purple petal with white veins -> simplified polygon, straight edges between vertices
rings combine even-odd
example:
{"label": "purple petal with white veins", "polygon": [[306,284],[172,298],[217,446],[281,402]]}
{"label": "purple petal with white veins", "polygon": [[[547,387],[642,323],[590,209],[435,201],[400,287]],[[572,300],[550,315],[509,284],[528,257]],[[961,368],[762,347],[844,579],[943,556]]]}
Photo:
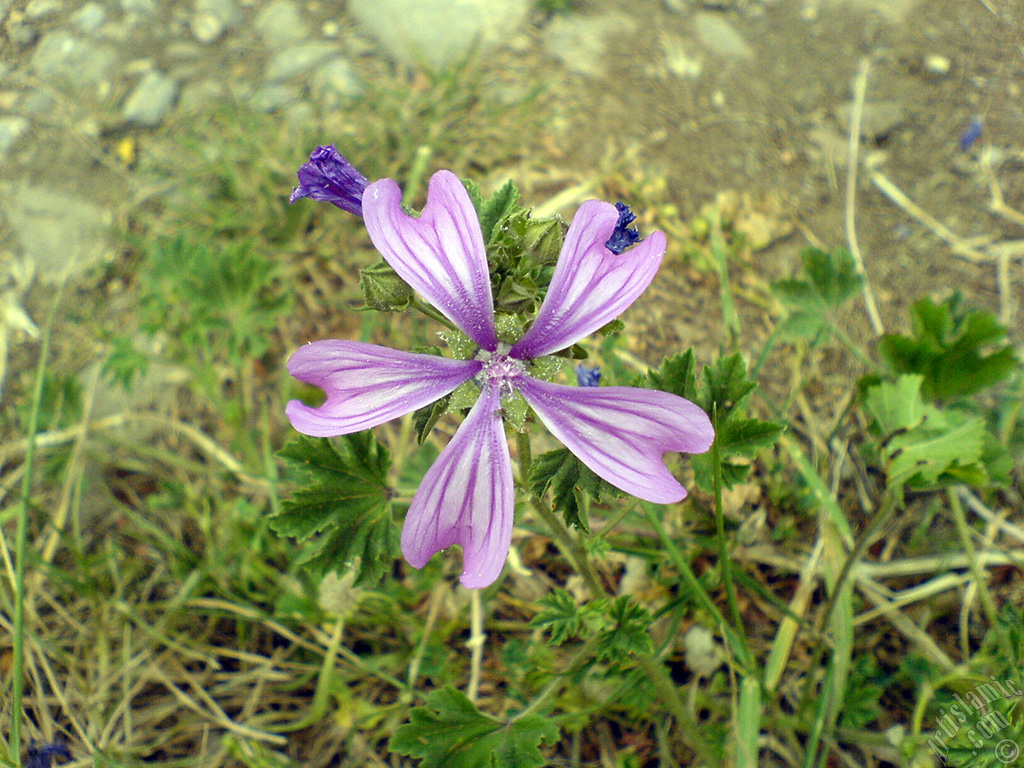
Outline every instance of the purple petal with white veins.
{"label": "purple petal with white veins", "polygon": [[467,588],[483,588],[494,582],[500,574],[508,554],[512,535],[514,502],[511,462],[500,412],[500,396],[497,386],[484,391],[451,441],[427,472],[412,502],[402,531],[401,542],[403,554],[412,567],[422,568],[435,553],[458,543],[463,549],[463,571],[460,580]]}
{"label": "purple petal with white veins", "polygon": [[300,185],[293,190],[290,199],[291,204],[304,197],[329,202],[340,208],[356,215],[361,215],[361,202],[363,193],[369,182],[345,157],[340,154],[334,145],[317,146],[311,154],[309,161],[302,165],[297,174]]}
{"label": "purple petal with white veins", "polygon": [[392,179],[384,179],[371,184],[363,195],[363,216],[372,242],[388,263],[403,279],[480,346],[491,351],[497,347],[490,279],[482,233],[475,209],[462,182],[450,171],[437,171],[430,181],[426,205],[418,219],[410,216],[401,209],[401,190]]}
{"label": "purple petal with white veins", "polygon": [[593,200],[582,203],[569,229],[546,296],[534,322],[523,337],[512,348],[511,355],[520,359],[532,359],[559,351],[579,341],[618,317],[646,290],[660,266],[666,245],[665,235],[657,230],[629,250],[617,256],[605,246],[619,222],[619,213],[613,205],[600,201]]}
{"label": "purple petal with white veins", "polygon": [[672,503],[686,497],[686,490],[666,468],[661,456],[669,451],[703,454],[711,445],[715,436],[710,420],[703,410],[688,400],[663,391],[625,387],[580,388],[549,383],[530,377],[525,377],[517,383],[517,388],[547,427],[571,452],[600,477],[624,491],[653,503]]}
{"label": "purple petal with white veins", "polygon": [[478,373],[483,364],[478,361],[461,361],[430,355],[410,353],[356,341],[326,340],[312,343],[298,349],[287,362],[288,371],[295,378],[323,389],[328,397],[320,407],[313,408],[297,400],[289,401],[285,412],[296,431],[313,436],[331,436],[348,434],[374,427],[427,405],[441,398]]}

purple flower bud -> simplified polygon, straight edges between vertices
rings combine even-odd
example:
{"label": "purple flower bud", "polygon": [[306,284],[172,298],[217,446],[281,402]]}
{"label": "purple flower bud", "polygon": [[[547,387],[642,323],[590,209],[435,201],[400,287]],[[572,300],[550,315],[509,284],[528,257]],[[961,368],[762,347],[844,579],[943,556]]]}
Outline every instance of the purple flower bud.
{"label": "purple flower bud", "polygon": [[628,228],[629,224],[635,220],[636,216],[632,213],[627,205],[621,202],[616,202],[615,207],[619,213],[619,218],[611,237],[604,246],[617,255],[622,254],[627,248],[640,241],[640,237],[636,228]]}
{"label": "purple flower bud", "polygon": [[356,215],[362,216],[362,195],[369,182],[345,157],[340,154],[334,145],[319,146],[311,153],[309,161],[301,166],[297,173],[299,184],[292,192],[290,202],[306,197],[319,201],[325,201]]}
{"label": "purple flower bud", "polygon": [[579,363],[574,369],[577,376],[577,382],[580,387],[598,387],[600,384],[601,374],[600,367],[588,368]]}

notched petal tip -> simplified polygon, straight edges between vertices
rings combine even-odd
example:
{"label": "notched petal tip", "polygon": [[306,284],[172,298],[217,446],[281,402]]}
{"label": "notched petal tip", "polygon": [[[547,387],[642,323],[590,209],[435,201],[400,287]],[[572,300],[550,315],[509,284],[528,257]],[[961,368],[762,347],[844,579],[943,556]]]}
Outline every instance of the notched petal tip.
{"label": "notched petal tip", "polygon": [[499,411],[500,393],[484,392],[449,444],[427,472],[412,502],[402,532],[401,541],[403,556],[415,568],[422,568],[434,554],[453,545],[460,545],[463,552],[463,571],[459,581],[468,588],[483,588],[493,583],[502,571],[511,543],[514,503],[510,456]]}
{"label": "notched petal tip", "polygon": [[338,207],[356,215],[362,216],[362,195],[370,182],[332,145],[319,146],[311,153],[309,161],[302,165],[298,172],[299,186],[294,189],[289,199],[292,204],[299,199],[307,197],[314,200],[329,202]]}
{"label": "notched petal tip", "polygon": [[528,378],[519,384],[519,390],[548,429],[587,466],[606,481],[633,495],[654,503],[674,503],[686,497],[686,490],[667,469],[662,456],[668,452],[702,453],[710,447],[715,434],[707,414],[695,404],[678,396],[656,390],[622,387],[568,387]]}
{"label": "notched petal tip", "polygon": [[305,345],[294,352],[286,365],[294,378],[325,390],[327,400],[316,409],[295,399],[286,405],[286,414],[296,430],[312,436],[331,436],[347,434],[376,426],[430,404],[451,392],[478,372],[482,364],[478,361],[460,361],[436,356],[404,352],[361,342],[337,340],[324,340]]}
{"label": "notched petal tip", "polygon": [[492,350],[497,346],[490,278],[483,237],[476,211],[462,182],[452,172],[442,170],[434,174],[429,183],[427,201],[419,217],[410,216],[401,207],[402,193],[394,180],[383,179],[369,185],[363,197],[364,221],[373,244],[400,277],[482,348]]}

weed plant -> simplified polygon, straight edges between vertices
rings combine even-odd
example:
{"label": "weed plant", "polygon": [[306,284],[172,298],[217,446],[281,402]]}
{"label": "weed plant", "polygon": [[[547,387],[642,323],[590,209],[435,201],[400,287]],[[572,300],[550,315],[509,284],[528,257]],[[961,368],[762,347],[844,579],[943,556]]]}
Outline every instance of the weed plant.
{"label": "weed plant", "polygon": [[[553,444],[520,459],[515,542],[501,579],[481,592],[460,588],[450,553],[415,571],[399,558],[396,525],[457,421],[429,413],[331,441],[295,437],[283,416],[286,399],[317,396],[288,379],[282,366],[289,352],[311,338],[345,337],[411,346],[437,344],[428,320],[365,308],[357,273],[380,267],[358,220],[307,203],[285,204],[298,165],[316,140],[235,105],[197,119],[139,167],[164,192],[127,237],[126,256],[99,280],[122,284],[132,307],[76,329],[68,320],[70,295],[56,298],[32,375],[13,379],[2,414],[2,683],[0,762],[11,766],[72,756],[75,765],[282,768],[336,766],[632,766],[1024,765],[1024,631],[1020,484],[1022,369],[1004,327],[960,295],[919,298],[897,332],[875,340],[851,329],[864,325],[852,304],[864,280],[843,250],[807,248],[795,277],[735,280],[753,253],[732,222],[714,214],[683,222],[652,178],[606,175],[594,183],[631,201],[647,231],[658,226],[677,239],[663,273],[697,273],[717,282],[721,341],[716,355],[662,348],[663,360],[640,361],[629,325],[614,328],[582,350],[610,384],[654,387],[690,398],[712,415],[718,439],[710,452],[671,466],[690,477],[690,498],[666,507],[622,496]],[[395,176],[415,201],[426,170],[449,166],[464,176],[497,174],[510,157],[492,150],[503,107],[483,97],[473,71],[407,84],[379,84],[329,135],[370,177]],[[74,369],[67,347],[82,344],[103,350],[100,376]],[[124,394],[126,407],[98,408],[111,392]],[[525,300],[518,288],[498,297],[510,306]]]}

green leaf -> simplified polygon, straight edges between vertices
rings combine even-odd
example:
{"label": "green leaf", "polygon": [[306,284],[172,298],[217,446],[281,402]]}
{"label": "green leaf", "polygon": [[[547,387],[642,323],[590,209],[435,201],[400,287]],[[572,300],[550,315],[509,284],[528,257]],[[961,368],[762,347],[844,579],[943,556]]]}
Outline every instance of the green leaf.
{"label": "green leaf", "polygon": [[874,428],[881,438],[880,452],[889,483],[894,485],[929,486],[941,482],[961,482],[984,483],[987,473],[982,462],[986,433],[983,420],[958,411],[939,409],[922,401],[921,391],[923,376],[907,374],[893,383],[883,382],[868,389],[865,398],[865,408],[874,419]]}
{"label": "green leaf", "polygon": [[1013,349],[1007,344],[985,355],[984,349],[1005,339],[1007,329],[998,323],[994,315],[964,306],[958,293],[937,304],[926,298],[914,304],[912,312],[913,337],[889,334],[879,340],[879,353],[884,363],[895,373],[915,373],[923,376],[922,393],[926,400],[947,400],[965,397],[1004,381],[1019,365]]}
{"label": "green leaf", "polygon": [[481,204],[479,216],[484,243],[489,243],[495,226],[501,220],[512,213],[518,206],[520,195],[513,181],[510,179],[486,201]]}
{"label": "green leaf", "polygon": [[412,288],[399,276],[389,264],[382,259],[376,264],[359,270],[359,281],[365,305],[379,311],[400,311],[406,309],[410,304],[413,294]]}
{"label": "green leaf", "polygon": [[697,400],[697,367],[696,360],[693,350],[689,349],[684,353],[665,358],[658,370],[649,372],[642,385],[648,388],[661,390],[693,401]]}
{"label": "green leaf", "polygon": [[530,479],[531,492],[542,499],[548,488],[552,489],[553,509],[562,513],[567,527],[576,526],[589,533],[584,502],[580,494],[585,493],[595,500],[600,501],[604,498],[621,496],[621,491],[597,476],[567,449],[562,448],[541,455],[534,461]]}
{"label": "green leaf", "polygon": [[709,415],[716,411],[720,423],[735,409],[741,406],[758,385],[749,379],[746,363],[739,352],[726,357],[720,358],[711,366],[705,366],[703,374],[703,386],[697,402]]}
{"label": "green leaf", "polygon": [[725,454],[734,456],[753,457],[759,449],[773,446],[778,440],[785,428],[784,424],[750,418],[730,418],[723,423],[720,421],[717,436],[720,449]]}
{"label": "green leaf", "polygon": [[329,571],[341,572],[349,567],[357,567],[356,585],[379,580],[393,559],[396,539],[386,480],[390,461],[388,450],[375,441],[370,432],[344,436],[338,449],[327,439],[301,436],[289,442],[277,453],[286,463],[296,487],[290,498],[283,500],[281,511],[270,518],[270,525],[277,533],[305,541],[317,536],[299,561],[317,576]]}
{"label": "green leaf", "polygon": [[843,249],[828,251],[812,248],[802,251],[804,279],[787,279],[774,282],[771,287],[775,294],[789,311],[789,315],[780,326],[780,333],[787,338],[803,338],[816,342],[823,339],[831,330],[833,324],[832,315],[862,288],[863,280],[851,255]]}
{"label": "green leaf", "polygon": [[607,623],[599,633],[596,651],[599,657],[604,660],[618,661],[634,653],[650,654],[654,651],[649,633],[652,617],[647,609],[633,602],[627,594],[616,598],[608,604],[604,617]]}
{"label": "green leaf", "polygon": [[539,601],[540,611],[530,622],[530,627],[539,627],[548,629],[551,634],[551,642],[555,645],[560,645],[579,634],[582,618],[580,610],[571,594],[564,589],[556,588],[553,592],[546,595]]}
{"label": "green leaf", "polygon": [[420,768],[539,768],[547,763],[539,748],[540,743],[554,744],[560,736],[558,727],[549,719],[540,715],[530,715],[509,721],[498,720],[481,713],[465,695],[449,685],[430,694],[426,706],[414,708],[410,714],[410,722],[399,727],[390,741],[390,748],[399,754],[421,759]]}

